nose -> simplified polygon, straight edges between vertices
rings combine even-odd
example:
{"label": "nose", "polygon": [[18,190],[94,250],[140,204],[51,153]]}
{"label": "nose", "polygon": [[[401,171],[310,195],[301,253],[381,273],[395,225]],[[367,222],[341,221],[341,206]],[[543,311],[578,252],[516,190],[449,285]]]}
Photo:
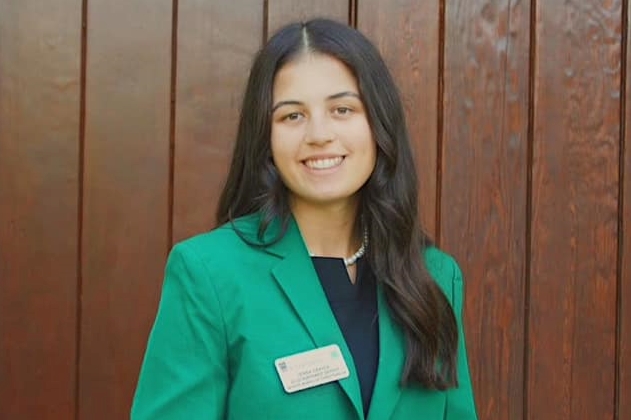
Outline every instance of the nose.
{"label": "nose", "polygon": [[331,122],[326,116],[322,115],[316,116],[317,115],[312,115],[308,122],[305,135],[305,139],[308,144],[321,145],[330,142],[334,139],[333,128],[332,130]]}

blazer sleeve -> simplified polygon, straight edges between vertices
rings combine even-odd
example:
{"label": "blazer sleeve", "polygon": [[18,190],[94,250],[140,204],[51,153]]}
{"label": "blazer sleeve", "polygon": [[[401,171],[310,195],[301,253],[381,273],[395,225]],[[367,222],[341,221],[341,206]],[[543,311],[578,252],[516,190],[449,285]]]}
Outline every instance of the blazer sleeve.
{"label": "blazer sleeve", "polygon": [[454,311],[457,319],[459,334],[458,359],[458,364],[457,368],[459,384],[457,388],[451,389],[447,393],[445,420],[477,420],[475,404],[471,381],[467,355],[463,323],[464,286],[462,273],[458,266],[454,261],[454,272],[452,293],[453,293],[452,299]]}
{"label": "blazer sleeve", "polygon": [[190,247],[182,243],[173,248],[167,262],[161,299],[153,328],[150,335],[136,390],[131,412],[131,420],[158,419],[223,419],[228,386],[228,373],[226,331],[218,298],[204,264]]}

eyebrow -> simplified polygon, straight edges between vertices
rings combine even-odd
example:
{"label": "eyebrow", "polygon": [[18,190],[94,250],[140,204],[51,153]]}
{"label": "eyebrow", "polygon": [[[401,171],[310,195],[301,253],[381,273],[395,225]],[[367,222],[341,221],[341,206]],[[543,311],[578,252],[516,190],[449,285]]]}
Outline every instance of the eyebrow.
{"label": "eyebrow", "polygon": [[[349,96],[354,97],[361,100],[360,95],[354,92],[350,91],[340,92],[326,97],[327,101]],[[272,114],[279,108],[286,105],[303,105],[303,103],[299,101],[293,100],[284,100],[286,101],[281,101],[275,104],[272,108]]]}

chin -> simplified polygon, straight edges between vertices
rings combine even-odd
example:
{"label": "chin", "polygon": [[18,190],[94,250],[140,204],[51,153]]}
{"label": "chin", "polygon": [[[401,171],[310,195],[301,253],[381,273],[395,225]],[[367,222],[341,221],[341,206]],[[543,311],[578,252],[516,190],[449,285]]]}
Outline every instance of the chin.
{"label": "chin", "polygon": [[313,195],[306,200],[314,204],[322,206],[335,205],[341,205],[353,203],[355,202],[357,197],[357,193],[345,194],[339,194],[329,193],[327,194],[321,194]]}

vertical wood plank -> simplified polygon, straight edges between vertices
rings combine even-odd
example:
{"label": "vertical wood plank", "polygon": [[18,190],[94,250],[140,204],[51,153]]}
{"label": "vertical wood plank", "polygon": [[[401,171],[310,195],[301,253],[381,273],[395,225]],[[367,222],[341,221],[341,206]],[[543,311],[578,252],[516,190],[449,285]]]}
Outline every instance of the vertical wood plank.
{"label": "vertical wood plank", "polygon": [[52,6],[47,0],[25,2],[0,2],[0,359],[0,417],[10,419],[74,418],[76,379],[77,288],[79,135],[81,60],[81,6],[74,1],[59,1]]}
{"label": "vertical wood plank", "polygon": [[169,242],[168,233],[170,148],[169,144],[172,22],[172,0],[143,0],[131,2],[111,2],[103,0],[90,0],[88,12],[88,45],[86,75],[85,162],[83,232],[83,267],[79,414],[81,419],[127,419],[148,332],[155,313],[155,304]]}
{"label": "vertical wood plank", "polygon": [[[178,14],[176,108],[174,167],[173,240],[176,241],[211,228],[215,221],[215,210],[225,179],[230,161],[238,123],[239,110],[253,55],[260,46],[263,32],[263,11],[262,2],[255,8],[250,0],[231,0],[213,1],[198,0],[180,2]],[[231,30],[236,26],[240,27],[238,31]]]}
{"label": "vertical wood plank", "polygon": [[469,355],[480,419],[520,419],[523,415],[523,364],[526,249],[528,132],[530,4],[516,0],[447,2],[445,11],[444,94],[444,123],[442,149],[442,175],[440,228],[442,248],[455,255],[464,270],[467,287],[466,323]]}
{"label": "vertical wood plank", "polygon": [[26,4],[1,2],[0,7],[0,151],[0,307],[0,406],[6,418],[42,418],[46,417],[71,418],[74,414],[75,370],[76,301],[77,221],[80,79],[81,10],[69,1],[58,3],[52,8],[44,1]]}
{"label": "vertical wood plank", "polygon": [[529,419],[612,419],[614,410],[616,315],[616,293],[619,145],[620,125],[621,1],[585,0],[581,2],[557,2],[541,1],[537,2],[534,95],[535,102],[532,183],[531,286],[530,306],[528,408]]}
{"label": "vertical wood plank", "polygon": [[623,76],[626,87],[624,125],[625,130],[621,142],[624,153],[624,167],[622,196],[623,204],[623,212],[621,222],[621,244],[622,248],[619,297],[620,303],[618,317],[620,336],[618,373],[619,383],[617,403],[618,403],[618,419],[623,420],[631,417],[631,362],[631,80],[629,73],[631,69],[631,20],[630,5],[627,1],[626,10],[626,53],[626,72]]}
{"label": "vertical wood plank", "polygon": [[379,49],[395,79],[404,103],[410,136],[414,148],[420,187],[419,207],[423,226],[432,237],[436,238],[436,221],[437,217],[436,198],[438,107],[438,94],[440,7],[439,0],[421,2],[410,0],[391,2],[384,2],[376,0],[363,0],[358,3],[357,18],[357,27],[372,40]]}
{"label": "vertical wood plank", "polygon": [[270,36],[278,29],[289,22],[319,17],[331,18],[343,22],[348,23],[349,15],[349,0],[317,0],[303,1],[299,2],[294,0],[268,0],[268,22],[267,20],[268,35]]}

